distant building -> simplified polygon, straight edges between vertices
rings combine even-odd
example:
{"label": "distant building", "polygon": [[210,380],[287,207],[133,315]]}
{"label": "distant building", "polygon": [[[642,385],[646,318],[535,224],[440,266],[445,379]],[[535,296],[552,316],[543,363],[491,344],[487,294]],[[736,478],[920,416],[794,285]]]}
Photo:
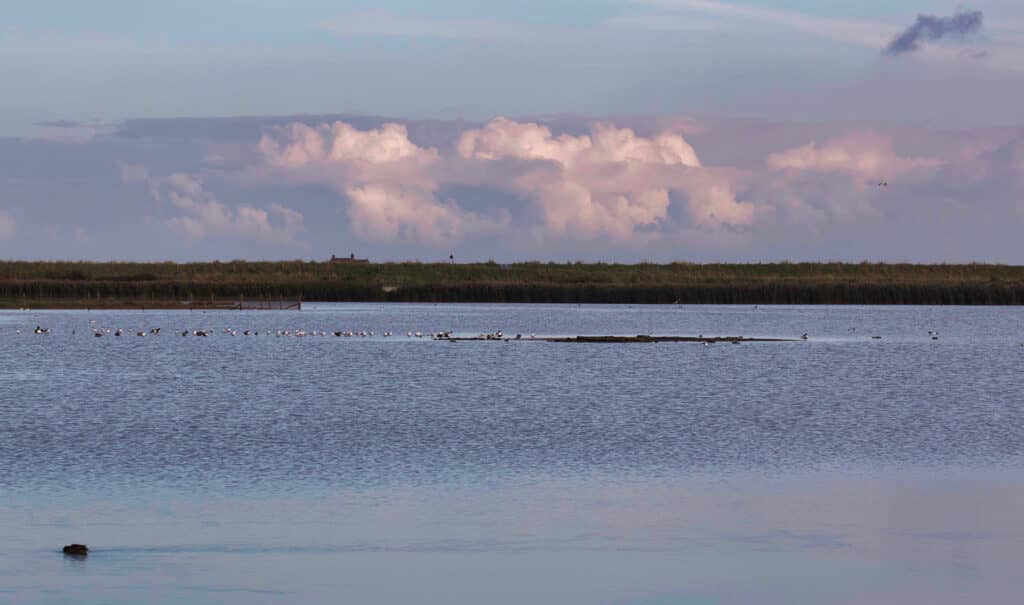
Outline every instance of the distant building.
{"label": "distant building", "polygon": [[330,262],[334,263],[351,264],[365,264],[369,263],[369,259],[362,259],[356,258],[354,252],[348,257],[338,257],[332,254]]}

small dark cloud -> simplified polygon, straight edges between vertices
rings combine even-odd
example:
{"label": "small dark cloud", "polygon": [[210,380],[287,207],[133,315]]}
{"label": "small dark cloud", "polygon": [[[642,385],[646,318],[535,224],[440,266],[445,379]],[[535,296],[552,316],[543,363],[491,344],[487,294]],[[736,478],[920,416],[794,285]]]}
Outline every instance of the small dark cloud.
{"label": "small dark cloud", "polygon": [[66,128],[69,129],[82,127],[86,125],[78,121],[66,120],[61,120],[37,122],[33,125],[41,127]]}
{"label": "small dark cloud", "polygon": [[983,13],[979,11],[961,11],[950,17],[939,17],[931,15],[918,15],[916,22],[897,36],[889,43],[884,52],[887,56],[895,56],[914,52],[920,49],[922,42],[940,40],[946,38],[953,38],[962,39],[979,31],[983,24]]}

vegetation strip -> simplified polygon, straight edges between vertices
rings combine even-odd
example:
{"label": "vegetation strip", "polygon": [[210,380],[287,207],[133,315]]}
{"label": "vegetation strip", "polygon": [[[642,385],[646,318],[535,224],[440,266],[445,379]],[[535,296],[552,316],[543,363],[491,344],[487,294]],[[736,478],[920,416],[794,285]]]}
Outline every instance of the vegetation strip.
{"label": "vegetation strip", "polygon": [[455,264],[443,263],[351,263],[296,261],[268,262],[148,263],[34,262],[0,261],[0,306],[43,308],[220,308],[223,301],[429,302],[764,304],[907,304],[1024,305],[1024,267],[1003,265],[940,265],[843,263],[705,264],[675,263],[666,264],[498,263]]}

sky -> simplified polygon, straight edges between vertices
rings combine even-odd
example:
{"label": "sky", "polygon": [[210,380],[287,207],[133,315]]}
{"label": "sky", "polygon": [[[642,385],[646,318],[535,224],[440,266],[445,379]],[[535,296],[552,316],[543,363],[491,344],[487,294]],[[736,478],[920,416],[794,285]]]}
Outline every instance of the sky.
{"label": "sky", "polygon": [[547,260],[666,261],[871,260],[1024,262],[1018,235],[1024,225],[1024,3],[1008,0],[974,2],[757,0],[526,0],[521,2],[258,0],[97,0],[87,3],[40,0],[5,7],[0,39],[0,258],[179,260],[250,258],[321,258],[350,252],[380,260]]}

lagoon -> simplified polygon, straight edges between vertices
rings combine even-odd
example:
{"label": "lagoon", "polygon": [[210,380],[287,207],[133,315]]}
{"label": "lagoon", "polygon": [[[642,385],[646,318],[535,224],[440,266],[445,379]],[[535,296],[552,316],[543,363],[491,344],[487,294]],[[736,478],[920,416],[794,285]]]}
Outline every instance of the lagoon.
{"label": "lagoon", "polygon": [[[811,603],[1012,601],[1023,587],[1024,527],[1016,517],[1024,502],[1024,387],[1024,309],[1017,307],[698,306],[400,304],[305,304],[302,311],[0,311],[0,601],[19,603],[339,603]],[[702,345],[691,343],[442,342],[404,337],[408,330],[540,334],[674,334],[793,338],[808,332],[808,341]],[[225,330],[394,331],[393,338],[230,336]],[[85,561],[63,558],[60,546],[85,541],[93,551]],[[132,336],[94,338],[91,330],[110,327]],[[185,330],[210,329],[210,338],[180,337]],[[159,336],[135,337],[134,333],[161,326]]]}

